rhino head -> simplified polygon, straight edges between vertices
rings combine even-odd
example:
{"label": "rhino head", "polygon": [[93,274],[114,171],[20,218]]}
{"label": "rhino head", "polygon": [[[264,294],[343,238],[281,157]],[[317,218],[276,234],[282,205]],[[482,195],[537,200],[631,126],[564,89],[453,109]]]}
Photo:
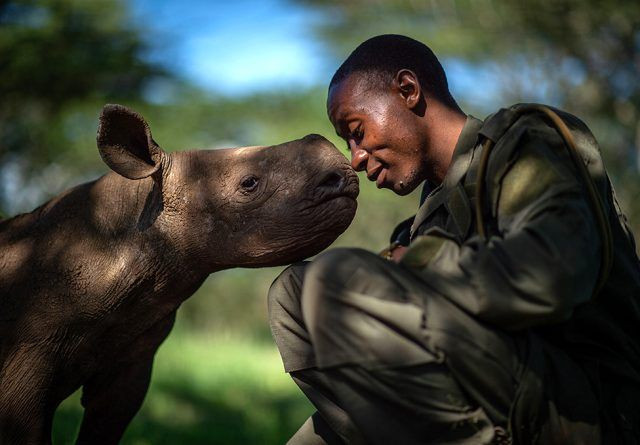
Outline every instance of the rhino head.
{"label": "rhino head", "polygon": [[354,217],[358,192],[358,179],[346,158],[324,137],[312,134],[296,140],[272,146],[258,146],[223,149],[166,152],[154,141],[148,124],[140,115],[121,105],[106,105],[101,114],[97,140],[101,157],[113,171],[130,180],[153,179],[153,186],[137,222],[140,231],[158,229],[165,233],[175,251],[185,252],[206,273],[231,267],[253,267],[283,265],[316,254],[332,243],[348,226]]}

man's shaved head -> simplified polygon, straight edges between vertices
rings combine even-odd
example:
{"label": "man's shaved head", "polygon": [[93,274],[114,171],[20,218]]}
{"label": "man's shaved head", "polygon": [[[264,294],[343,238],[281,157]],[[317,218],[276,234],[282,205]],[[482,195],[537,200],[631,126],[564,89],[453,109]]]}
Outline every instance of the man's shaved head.
{"label": "man's shaved head", "polygon": [[454,108],[459,108],[449,91],[445,73],[439,61],[430,48],[418,41],[402,35],[389,34],[374,37],[365,41],[354,50],[338,69],[331,80],[329,88],[333,87],[349,76],[354,73],[363,74],[372,87],[383,89],[389,86],[395,75],[402,69],[408,69],[414,72],[427,96],[435,98],[444,104]]}

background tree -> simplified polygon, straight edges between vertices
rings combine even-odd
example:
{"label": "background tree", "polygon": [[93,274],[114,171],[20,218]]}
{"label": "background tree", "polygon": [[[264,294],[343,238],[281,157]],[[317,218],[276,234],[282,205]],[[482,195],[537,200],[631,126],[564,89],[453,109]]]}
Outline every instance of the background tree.
{"label": "background tree", "polygon": [[166,70],[144,59],[148,44],[143,40],[140,30],[131,26],[124,3],[120,1],[42,0],[5,0],[0,3],[0,152],[1,173],[4,178],[14,179],[14,188],[6,181],[0,189],[0,210],[13,211],[20,207],[22,196],[8,196],[25,190],[15,190],[16,181],[27,186],[38,169],[54,164],[59,167],[54,176],[64,177],[77,173],[91,163],[83,146],[87,142],[83,129],[97,121],[96,116],[86,113],[87,106],[94,103],[140,100],[150,80],[167,75]]}

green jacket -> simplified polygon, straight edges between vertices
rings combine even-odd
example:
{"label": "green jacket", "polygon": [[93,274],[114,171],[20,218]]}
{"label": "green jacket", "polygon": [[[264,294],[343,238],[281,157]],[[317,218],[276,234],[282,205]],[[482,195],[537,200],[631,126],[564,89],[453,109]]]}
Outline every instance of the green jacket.
{"label": "green jacket", "polygon": [[[580,152],[603,199],[613,235],[613,264],[601,292],[594,296],[594,289],[600,272],[602,243],[586,193],[584,182],[577,173],[562,139],[541,113],[529,113],[509,124],[512,109],[504,109],[482,121],[469,117],[456,146],[451,165],[443,183],[428,193],[415,218],[398,227],[394,237],[411,243],[402,263],[416,270],[430,286],[482,321],[506,331],[533,330],[583,364],[599,381],[624,380],[636,387],[640,381],[640,268],[633,237],[618,204],[603,166],[596,141],[586,126],[574,116],[556,110],[571,130]],[[488,164],[486,179],[486,212],[490,234],[488,242],[479,237],[475,225],[475,193],[481,142],[487,136],[496,142]]]}

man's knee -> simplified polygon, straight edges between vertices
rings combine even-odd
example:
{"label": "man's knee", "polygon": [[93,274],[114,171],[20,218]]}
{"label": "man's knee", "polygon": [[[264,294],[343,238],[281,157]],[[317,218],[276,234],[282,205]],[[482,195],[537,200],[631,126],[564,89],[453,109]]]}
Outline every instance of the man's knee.
{"label": "man's knee", "polygon": [[283,317],[289,317],[293,314],[300,314],[300,299],[305,272],[309,262],[300,262],[291,265],[282,271],[270,286],[267,299],[270,324],[272,325]]}
{"label": "man's knee", "polygon": [[324,301],[329,294],[333,299],[349,298],[350,294],[360,294],[369,298],[395,301],[400,302],[408,302],[409,287],[415,287],[416,278],[400,266],[364,249],[354,248],[337,248],[325,252],[318,256],[308,267],[305,274],[303,292],[303,299],[311,306]]}
{"label": "man's knee", "polygon": [[355,248],[336,248],[324,252],[316,257],[309,265],[305,277],[305,293],[309,289],[313,290],[318,283],[322,286],[327,285],[336,288],[345,286],[352,280],[354,272],[363,267],[366,268],[368,262],[377,259],[376,255],[366,250]]}
{"label": "man's knee", "polygon": [[435,361],[442,362],[466,372],[479,362],[498,375],[512,377],[515,347],[510,337],[483,324],[457,306],[433,292],[424,284],[417,283],[396,265],[386,261],[369,252],[358,249],[335,249],[319,256],[306,270],[301,302],[303,318],[321,365],[351,362],[405,365]]}
{"label": "man's knee", "polygon": [[300,304],[301,288],[308,263],[302,262],[290,266],[281,273],[272,284],[268,294],[268,301],[269,321],[272,335],[281,355],[285,369],[288,372],[317,366],[316,365],[312,346],[309,340],[307,330],[303,320]]}
{"label": "man's knee", "polygon": [[349,363],[380,365],[408,365],[433,360],[433,356],[418,344],[421,334],[422,311],[419,306],[408,302],[403,296],[406,291],[387,269],[397,267],[374,254],[360,249],[334,249],[319,256],[306,270],[301,302],[303,318],[313,344],[319,367],[325,367]]}
{"label": "man's knee", "polygon": [[[376,257],[371,253],[362,249],[346,248],[337,248],[325,252],[321,254],[309,264],[305,272],[301,302],[306,323],[311,332],[321,325],[330,324],[338,330],[335,317],[341,318],[344,311],[349,309],[349,303],[341,300],[353,299],[352,292],[358,292],[361,283],[368,281],[367,274],[370,268],[371,256]],[[346,329],[344,325],[339,329]],[[362,294],[366,297],[373,296]]]}

